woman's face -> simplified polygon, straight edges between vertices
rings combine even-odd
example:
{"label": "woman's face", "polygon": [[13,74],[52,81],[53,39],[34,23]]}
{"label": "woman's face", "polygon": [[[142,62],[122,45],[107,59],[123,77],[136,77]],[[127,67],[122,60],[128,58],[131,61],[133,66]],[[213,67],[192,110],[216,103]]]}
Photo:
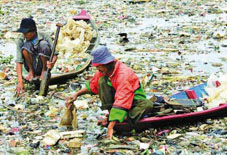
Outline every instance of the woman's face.
{"label": "woman's face", "polygon": [[36,32],[26,32],[28,33],[23,33],[26,40],[29,40],[27,41],[34,39],[36,35]]}
{"label": "woman's face", "polygon": [[107,67],[106,67],[102,65],[98,66],[96,66],[96,69],[106,76],[107,76],[108,71]]}

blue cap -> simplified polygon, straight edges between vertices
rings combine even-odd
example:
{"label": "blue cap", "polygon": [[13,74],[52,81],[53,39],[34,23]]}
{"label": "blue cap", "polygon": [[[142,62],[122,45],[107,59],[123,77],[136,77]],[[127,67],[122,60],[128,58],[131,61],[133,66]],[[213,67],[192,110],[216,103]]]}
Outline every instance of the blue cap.
{"label": "blue cap", "polygon": [[100,65],[107,64],[114,61],[115,59],[111,54],[107,48],[108,47],[102,46],[100,47],[99,47],[92,51],[91,53],[92,57],[93,55],[92,66],[98,66]]}

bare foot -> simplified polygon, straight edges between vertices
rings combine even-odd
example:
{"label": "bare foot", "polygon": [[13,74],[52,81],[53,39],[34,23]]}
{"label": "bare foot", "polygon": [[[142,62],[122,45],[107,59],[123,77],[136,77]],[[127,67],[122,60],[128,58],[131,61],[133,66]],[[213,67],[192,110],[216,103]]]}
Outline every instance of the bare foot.
{"label": "bare foot", "polygon": [[40,75],[40,80],[44,79],[43,78],[43,74]]}
{"label": "bare foot", "polygon": [[29,81],[30,80],[34,78],[34,74],[30,72],[29,73],[29,74],[25,79]]}
{"label": "bare foot", "polygon": [[45,72],[46,71],[42,71],[41,75],[40,76],[40,80],[42,80],[44,76]]}

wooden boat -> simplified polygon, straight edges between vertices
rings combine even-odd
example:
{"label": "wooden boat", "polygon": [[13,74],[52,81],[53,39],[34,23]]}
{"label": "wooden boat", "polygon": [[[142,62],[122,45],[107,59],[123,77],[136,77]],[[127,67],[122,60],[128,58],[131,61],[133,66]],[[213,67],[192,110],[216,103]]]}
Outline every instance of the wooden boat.
{"label": "wooden boat", "polygon": [[[139,132],[145,130],[149,128],[165,126],[171,125],[175,125],[190,122],[194,122],[202,120],[209,118],[222,117],[227,117],[227,103],[220,103],[218,107],[213,108],[206,110],[195,112],[186,113],[180,114],[176,114],[165,116],[160,116],[144,118],[139,121],[135,128],[136,131]],[[185,91],[180,92],[176,94],[171,95],[170,98],[179,99],[191,99],[190,96],[196,95],[199,99],[205,93],[206,95],[205,87],[207,84],[205,83],[200,85],[199,85],[189,89]],[[132,129],[127,122],[122,122],[124,123],[117,123],[115,126],[115,130],[121,132],[127,132],[132,130]]]}
{"label": "wooden boat", "polygon": [[[59,74],[52,75],[50,80],[49,85],[65,83],[68,79],[72,79],[74,78],[84,71],[90,66],[91,62],[91,58],[88,58],[88,59],[82,67],[81,65],[81,68],[75,71]],[[85,10],[82,10],[80,14],[72,18],[75,20],[83,20],[90,24],[91,24],[92,28],[96,31],[97,36],[93,36],[93,37],[90,42],[90,44],[86,50],[85,53],[86,53],[90,54],[92,50],[98,46],[100,41],[100,37],[98,31],[98,30],[95,23],[91,18],[86,12]]]}

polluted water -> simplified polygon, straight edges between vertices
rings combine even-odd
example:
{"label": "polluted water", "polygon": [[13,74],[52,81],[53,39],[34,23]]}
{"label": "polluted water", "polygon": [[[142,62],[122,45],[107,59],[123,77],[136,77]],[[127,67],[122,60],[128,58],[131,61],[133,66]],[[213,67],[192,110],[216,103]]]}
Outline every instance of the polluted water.
{"label": "polluted water", "polygon": [[[226,6],[226,0],[215,0],[205,1],[201,0],[191,1],[170,0],[166,1],[150,0],[131,0],[117,1],[113,0],[105,1],[98,0],[94,1],[84,0],[75,1],[63,0],[52,1],[24,0],[19,1],[7,0],[0,0],[0,111],[0,154],[7,154],[104,154],[164,154],[178,154],[182,155],[193,154],[227,154],[227,136],[226,117],[211,119],[185,124],[177,124],[173,126],[163,126],[147,129],[141,132],[134,131],[119,134],[115,133],[112,139],[106,139],[107,133],[107,127],[97,125],[98,120],[103,119],[108,112],[101,110],[101,103],[99,97],[94,95],[87,95],[81,96],[74,102],[77,118],[77,127],[59,125],[65,113],[65,98],[71,96],[81,88],[85,87],[86,81],[90,79],[96,71],[95,67],[90,67],[76,77],[62,84],[50,85],[47,96],[38,96],[39,90],[32,84],[25,82],[26,91],[19,96],[15,96],[15,89],[17,85],[16,61],[16,40],[22,34],[14,32],[19,28],[22,18],[32,17],[36,21],[38,30],[54,36],[56,23],[61,23],[66,27],[71,24],[72,18],[84,8],[94,21],[100,36],[100,45],[106,45],[115,57],[133,69],[138,76],[148,98],[154,95],[166,97],[205,82],[208,83],[206,90],[208,94],[204,94],[202,99],[207,109],[215,107],[220,103],[227,103],[226,93],[227,57]],[[69,31],[68,38],[61,38],[57,48],[60,55],[56,65],[53,69],[53,74],[64,73],[76,69],[78,65],[83,63],[90,59],[90,55],[83,52],[89,43],[91,36],[96,35],[90,28],[88,23],[80,23],[75,27],[75,38],[72,38],[72,30],[66,28],[61,31],[66,35]],[[170,111],[165,109],[159,113],[155,115],[167,115]],[[219,83],[213,83],[218,80],[221,84],[218,88]],[[23,70],[24,75],[29,74]]]}

